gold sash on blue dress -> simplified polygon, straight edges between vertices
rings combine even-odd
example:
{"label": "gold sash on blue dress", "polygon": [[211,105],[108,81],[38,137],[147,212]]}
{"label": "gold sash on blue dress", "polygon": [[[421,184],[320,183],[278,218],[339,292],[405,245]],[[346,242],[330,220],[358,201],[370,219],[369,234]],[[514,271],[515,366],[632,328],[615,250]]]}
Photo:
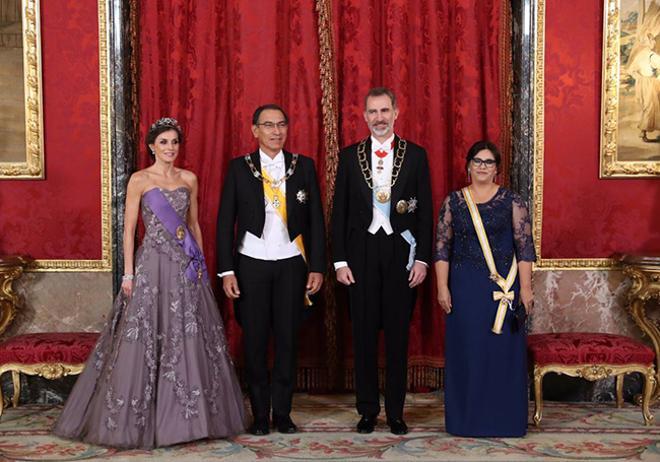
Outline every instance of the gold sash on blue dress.
{"label": "gold sash on blue dress", "polygon": [[468,187],[464,187],[462,192],[467,204],[478,239],[488,268],[490,273],[490,279],[496,283],[501,289],[501,291],[493,291],[493,300],[499,302],[494,322],[491,330],[496,334],[501,334],[507,308],[512,309],[512,305],[515,297],[514,291],[510,290],[516,279],[518,266],[515,254],[513,256],[512,263],[506,279],[498,273],[488,239],[479,211],[472,197]]}

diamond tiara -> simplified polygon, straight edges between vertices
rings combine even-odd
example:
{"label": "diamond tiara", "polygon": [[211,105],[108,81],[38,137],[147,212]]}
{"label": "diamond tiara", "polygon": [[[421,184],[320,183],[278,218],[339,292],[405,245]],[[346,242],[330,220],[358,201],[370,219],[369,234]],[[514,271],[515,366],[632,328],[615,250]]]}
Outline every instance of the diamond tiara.
{"label": "diamond tiara", "polygon": [[176,119],[169,117],[164,117],[159,119],[151,125],[150,130],[154,130],[161,127],[170,127],[175,128],[179,131],[181,131],[181,127],[180,127],[178,122]]}

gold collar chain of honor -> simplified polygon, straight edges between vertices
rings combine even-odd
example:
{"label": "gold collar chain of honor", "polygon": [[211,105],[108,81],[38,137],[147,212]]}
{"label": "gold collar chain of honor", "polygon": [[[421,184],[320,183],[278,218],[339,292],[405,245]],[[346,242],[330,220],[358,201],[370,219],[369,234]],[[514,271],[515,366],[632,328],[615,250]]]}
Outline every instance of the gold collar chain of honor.
{"label": "gold collar chain of honor", "polygon": [[284,176],[278,180],[271,180],[263,177],[260,171],[257,170],[249,154],[246,154],[244,158],[250,169],[254,177],[261,181],[265,182],[269,184],[274,188],[279,188],[280,185],[291,177],[295,171],[299,156],[299,154],[292,154],[292,161]]}
{"label": "gold collar chain of honor", "polygon": [[[389,188],[390,191],[377,191],[376,196],[377,200],[382,203],[386,203],[390,200],[391,188],[393,188],[398,178],[404,158],[407,146],[406,140],[400,138],[393,163],[393,166]],[[357,151],[359,164],[364,178],[369,188],[373,190],[373,176],[372,171],[367,160],[366,152],[366,143],[368,139],[364,139],[359,143]]]}

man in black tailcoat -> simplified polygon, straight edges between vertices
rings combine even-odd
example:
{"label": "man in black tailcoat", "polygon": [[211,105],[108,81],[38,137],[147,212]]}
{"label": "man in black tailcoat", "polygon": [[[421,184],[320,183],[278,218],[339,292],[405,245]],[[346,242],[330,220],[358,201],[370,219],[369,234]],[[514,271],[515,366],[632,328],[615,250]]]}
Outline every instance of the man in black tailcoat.
{"label": "man in black tailcoat", "polygon": [[338,282],[348,286],[354,350],[354,367],[357,410],[361,417],[356,429],[361,433],[373,432],[380,409],[378,382],[378,331],[384,329],[386,357],[385,406],[388,426],[395,435],[408,433],[403,413],[407,381],[407,357],[409,326],[416,295],[416,288],[425,279],[431,259],[433,217],[431,192],[426,151],[421,147],[394,134],[394,123],[398,116],[396,97],[391,90],[381,87],[371,89],[365,99],[364,117],[372,136],[341,150],[336,180],[331,228],[332,234],[333,260]]}
{"label": "man in black tailcoat", "polygon": [[[252,131],[260,147],[250,154],[234,159],[229,166],[222,193],[217,225],[218,273],[222,279],[224,292],[234,303],[237,319],[243,330],[244,359],[248,389],[254,421],[248,430],[255,435],[268,435],[271,404],[273,424],[282,433],[294,433],[298,430],[290,417],[292,396],[295,383],[298,329],[305,304],[310,304],[309,296],[321,289],[325,267],[325,236],[322,206],[313,159],[283,150],[288,132],[289,118],[281,107],[271,104],[258,107],[253,116]],[[275,357],[270,383],[268,377],[267,351],[271,329],[274,336]]]}

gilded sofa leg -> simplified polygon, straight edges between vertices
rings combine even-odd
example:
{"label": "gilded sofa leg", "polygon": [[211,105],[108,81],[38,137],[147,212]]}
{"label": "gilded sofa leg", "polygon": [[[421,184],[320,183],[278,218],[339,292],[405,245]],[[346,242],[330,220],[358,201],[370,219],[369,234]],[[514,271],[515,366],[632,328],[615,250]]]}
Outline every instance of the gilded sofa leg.
{"label": "gilded sofa leg", "polygon": [[644,420],[645,425],[650,426],[655,418],[651,413],[649,408],[651,399],[651,396],[655,389],[656,383],[654,366],[650,366],[644,374],[645,381],[644,384],[642,404],[642,409]]}
{"label": "gilded sofa leg", "polygon": [[535,365],[534,368],[534,385],[535,405],[534,422],[537,427],[540,427],[540,423],[542,418],[543,403],[542,390],[542,381],[544,374],[539,367]]}
{"label": "gilded sofa leg", "polygon": [[20,372],[18,371],[12,370],[13,393],[12,400],[12,405],[14,408],[18,407],[19,400],[21,388],[20,379]]}
{"label": "gilded sofa leg", "polygon": [[616,402],[617,408],[621,408],[623,405],[623,386],[625,374],[620,374],[616,376]]}

